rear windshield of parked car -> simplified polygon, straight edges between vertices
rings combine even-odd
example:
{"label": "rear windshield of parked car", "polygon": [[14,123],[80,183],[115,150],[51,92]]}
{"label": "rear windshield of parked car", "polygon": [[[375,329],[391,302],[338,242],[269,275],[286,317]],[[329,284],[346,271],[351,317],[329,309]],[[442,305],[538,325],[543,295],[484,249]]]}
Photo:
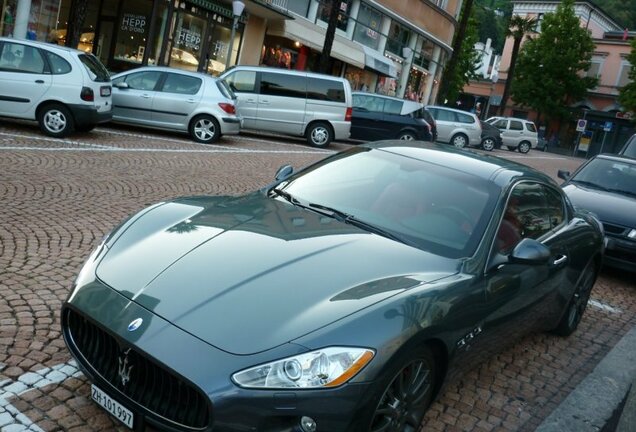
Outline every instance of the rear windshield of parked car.
{"label": "rear windshield of parked car", "polygon": [[88,54],[80,54],[78,57],[89,73],[90,78],[94,81],[99,82],[110,82],[110,76],[107,70],[97,58],[92,55]]}

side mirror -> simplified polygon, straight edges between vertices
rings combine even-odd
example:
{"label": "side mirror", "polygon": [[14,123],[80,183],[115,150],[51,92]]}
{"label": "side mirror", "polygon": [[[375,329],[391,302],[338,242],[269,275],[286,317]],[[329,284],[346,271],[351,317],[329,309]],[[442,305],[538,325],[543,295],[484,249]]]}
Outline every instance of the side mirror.
{"label": "side mirror", "polygon": [[558,170],[558,177],[566,181],[570,179],[571,175],[570,171],[560,170]]}
{"label": "side mirror", "polygon": [[550,249],[541,243],[533,239],[527,238],[521,240],[513,250],[510,256],[510,262],[522,264],[544,264],[548,262],[551,256]]}
{"label": "side mirror", "polygon": [[276,173],[275,178],[276,182],[279,182],[284,180],[293,174],[294,170],[292,166],[290,165],[284,165],[280,167]]}
{"label": "side mirror", "polygon": [[115,87],[121,89],[128,89],[129,87],[129,86],[125,81],[124,83],[123,81],[113,85]]}

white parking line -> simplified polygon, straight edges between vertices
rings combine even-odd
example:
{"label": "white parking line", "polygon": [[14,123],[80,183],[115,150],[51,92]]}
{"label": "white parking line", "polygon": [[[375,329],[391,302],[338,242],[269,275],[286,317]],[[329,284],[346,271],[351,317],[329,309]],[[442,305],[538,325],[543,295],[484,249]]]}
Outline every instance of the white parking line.
{"label": "white parking line", "polygon": [[[198,145],[202,147],[201,149],[173,149],[151,148],[124,148],[111,145],[89,143],[85,142],[66,139],[60,139],[31,135],[26,135],[0,132],[0,136],[11,138],[27,139],[35,141],[42,141],[77,147],[69,147],[47,148],[28,146],[4,146],[0,145],[0,150],[11,151],[40,151],[45,152],[68,151],[92,151],[115,152],[143,152],[166,153],[245,153],[268,154],[329,154],[334,152],[330,150],[315,149],[307,150],[303,149],[299,150],[246,149],[227,146],[202,144],[191,141],[176,141],[178,143],[182,143],[190,145]],[[156,139],[162,141],[168,141],[174,143],[175,141],[165,138],[139,134],[131,134],[115,131],[114,134],[140,138]],[[244,137],[238,139],[263,142],[256,139]],[[282,143],[281,145],[291,146],[298,148],[296,145]],[[263,141],[267,143],[272,141]]]}
{"label": "white parking line", "polygon": [[68,361],[70,362],[57,365],[50,368],[46,368],[33,372],[28,372],[18,377],[16,381],[7,380],[0,382],[0,428],[5,429],[5,426],[12,425],[23,426],[14,430],[25,430],[39,432],[43,432],[43,430],[33,423],[33,421],[23,414],[9,402],[11,399],[16,398],[32,390],[44,387],[53,384],[58,384],[69,378],[82,376],[74,361]]}
{"label": "white parking line", "polygon": [[616,314],[621,314],[623,311],[620,309],[601,302],[597,300],[591,299],[588,302],[589,305],[601,310],[611,313]]}

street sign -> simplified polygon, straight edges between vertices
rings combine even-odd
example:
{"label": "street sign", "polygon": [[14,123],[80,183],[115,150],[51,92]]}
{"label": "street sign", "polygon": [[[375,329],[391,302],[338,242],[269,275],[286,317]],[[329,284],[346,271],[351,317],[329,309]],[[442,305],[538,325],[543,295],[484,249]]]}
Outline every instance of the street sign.
{"label": "street sign", "polygon": [[605,132],[611,132],[613,127],[613,123],[609,121],[606,121],[603,128]]}
{"label": "street sign", "polygon": [[579,119],[578,121],[577,119],[577,124],[576,131],[579,132],[584,132],[586,128],[587,124],[587,120],[583,119]]}

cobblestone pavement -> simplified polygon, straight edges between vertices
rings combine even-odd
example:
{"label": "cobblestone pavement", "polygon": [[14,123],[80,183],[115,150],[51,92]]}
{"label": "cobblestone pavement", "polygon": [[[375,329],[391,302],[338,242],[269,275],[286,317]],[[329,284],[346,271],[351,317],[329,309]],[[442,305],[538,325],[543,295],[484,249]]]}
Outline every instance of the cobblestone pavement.
{"label": "cobblestone pavement", "polygon": [[[331,152],[309,148],[300,140],[250,136],[224,138],[217,146],[199,145],[182,136],[127,128],[101,127],[90,133],[76,135],[66,140],[44,138],[31,123],[0,122],[0,430],[5,431],[100,431],[125,429],[89,400],[89,385],[71,361],[60,334],[59,310],[84,259],[113,226],[130,214],[152,203],[182,195],[203,194],[240,194],[269,182],[280,165],[290,162],[298,168],[317,160]],[[604,270],[593,292],[592,301],[578,331],[567,340],[544,334],[528,336],[450,386],[428,413],[422,430],[473,431],[531,431],[540,423],[636,322],[636,285],[630,275]],[[555,175],[558,168],[574,169],[582,160],[535,152],[525,155],[498,150],[500,156],[513,158]],[[331,150],[345,149],[348,145],[337,143]]]}

